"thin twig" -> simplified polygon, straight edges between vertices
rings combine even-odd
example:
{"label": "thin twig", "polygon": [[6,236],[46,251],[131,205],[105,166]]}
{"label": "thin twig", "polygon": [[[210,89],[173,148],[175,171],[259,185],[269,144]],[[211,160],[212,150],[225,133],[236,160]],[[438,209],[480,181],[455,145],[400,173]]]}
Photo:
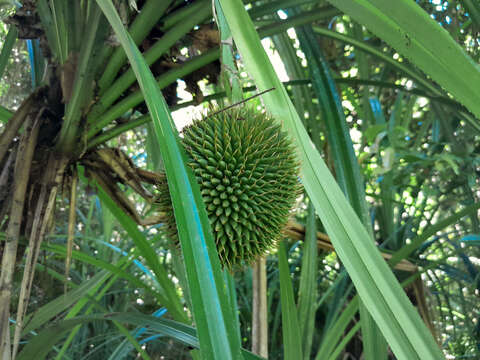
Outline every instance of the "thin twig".
{"label": "thin twig", "polygon": [[252,352],[257,355],[267,358],[268,356],[268,325],[267,286],[266,263],[266,257],[261,257],[252,265],[252,344]]}
{"label": "thin twig", "polygon": [[262,95],[268,92],[275,90],[275,89],[273,86],[272,88],[262,91],[239,102],[235,103],[224,108],[220,110],[209,115],[208,117],[212,117],[227,110],[242,104],[252,99]]}
{"label": "thin twig", "polygon": [[[305,227],[293,221],[289,221],[284,231],[285,235],[286,235],[292,239],[303,240],[305,236]],[[328,235],[317,231],[317,244],[320,249],[327,251],[335,251],[333,246]],[[418,271],[418,267],[410,261],[404,259],[395,265],[395,269],[408,272],[414,273]],[[380,252],[383,258],[388,261],[392,256],[392,255],[388,253]]]}
{"label": "thin twig", "polygon": [[75,171],[74,172],[71,184],[71,194],[69,208],[68,238],[67,239],[67,253],[65,263],[65,292],[67,291],[72,254],[74,238],[75,233],[76,215],[77,187],[78,177]]}

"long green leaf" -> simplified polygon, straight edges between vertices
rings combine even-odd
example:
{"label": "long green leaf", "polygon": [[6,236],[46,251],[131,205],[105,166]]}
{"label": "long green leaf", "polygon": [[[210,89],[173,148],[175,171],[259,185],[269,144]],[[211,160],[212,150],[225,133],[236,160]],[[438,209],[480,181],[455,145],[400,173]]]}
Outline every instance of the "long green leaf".
{"label": "long green leaf", "polygon": [[129,59],[143,93],[152,118],[165,167],[167,178],[171,191],[171,196],[190,289],[193,307],[193,314],[199,333],[200,347],[204,359],[241,359],[240,344],[236,333],[234,317],[231,310],[212,233],[207,215],[198,186],[191,170],[186,165],[186,156],[180,144],[178,135],[167,106],[156,81],[138,49],[124,28],[112,3],[107,0],[96,0],[112,26]]}
{"label": "long green leaf", "polygon": [[[124,270],[117,264],[112,264],[106,261],[98,259],[82,252],[74,250],[72,253],[72,258],[84,263],[92,265],[100,269],[104,269],[112,274],[128,281],[139,288],[143,288],[157,298],[158,301],[168,306],[169,304],[168,298],[162,293],[152,290],[149,284],[143,282],[128,272]],[[41,248],[56,253],[66,257],[66,249],[64,245],[43,244]],[[173,312],[174,316],[177,313]]]}
{"label": "long green leaf", "polygon": [[[79,317],[61,321],[56,324],[45,329],[31,340],[23,349],[16,360],[27,360],[36,359],[41,360],[46,357],[53,347],[65,334],[78,325],[87,324],[93,321],[113,321],[138,326],[147,327],[156,332],[172,338],[186,345],[198,348],[199,346],[196,329],[190,326],[170,320],[158,318],[153,316],[136,313],[113,313],[109,314],[98,314]],[[242,349],[241,350],[245,360],[262,360],[262,358],[255,355],[246,350]]]}
{"label": "long green leaf", "polygon": [[[340,98],[331,72],[310,26],[305,26],[296,30],[301,46],[308,60],[308,66],[312,79],[313,87],[319,100],[320,106],[326,127],[326,133],[332,154],[337,182],[351,205],[370,234],[373,233],[370,223],[367,204],[365,198],[363,180],[353,146]],[[386,351],[387,347],[380,332],[361,301],[360,304],[360,313],[361,317],[364,351],[367,359],[386,359],[387,355]]]}
{"label": "long green leaf", "polygon": [[250,18],[254,19],[275,13],[280,9],[287,9],[296,6],[302,5],[302,4],[315,2],[315,0],[281,0],[275,1],[263,2],[262,1],[261,5],[254,6],[249,10]]}
{"label": "long green leaf", "polygon": [[441,90],[434,86],[425,76],[406,64],[396,60],[386,52],[382,51],[367,43],[338,32],[316,26],[313,26],[314,32],[322,36],[325,36],[350,45],[363,52],[371,55],[388,64],[398,71],[399,71],[406,75],[413,80],[419,85],[435,94],[442,94]]}
{"label": "long green leaf", "polygon": [[50,5],[50,9],[53,22],[53,27],[55,46],[58,50],[58,57],[60,64],[64,64],[67,60],[69,53],[69,46],[68,37],[70,29],[67,28],[65,22],[66,17],[65,14],[65,10],[68,5],[64,1],[60,0],[49,0]]}
{"label": "long green leaf", "polygon": [[[450,105],[457,109],[463,107],[455,101],[449,98],[433,96],[421,90],[415,89],[407,90],[404,86],[391,83],[372,80],[345,78],[340,78],[336,77],[334,82],[350,85],[358,84],[375,86],[396,89],[429,98],[437,102],[441,102],[445,105]],[[114,127],[103,132],[88,143],[87,148],[90,149],[97,145],[105,142],[117,136],[122,133],[152,121],[149,115],[145,115],[136,119]],[[312,82],[308,79],[295,80],[283,82],[283,85],[287,87],[290,86],[307,88],[301,85],[307,85]],[[226,96],[226,92],[219,92],[204,97],[204,102],[208,102],[212,100],[220,99]],[[173,111],[196,104],[195,100],[190,100],[171,107],[171,111]],[[254,86],[247,86],[242,88],[243,92],[253,91],[257,88]],[[299,97],[299,99],[306,99],[311,98],[310,91],[299,93],[302,94],[308,94],[308,96]],[[298,78],[298,76],[291,76],[287,68],[287,74],[292,78]],[[0,119],[2,119],[2,109],[0,106]],[[320,144],[320,141],[313,139],[315,144]],[[11,116],[11,112],[6,112],[6,116]],[[315,110],[308,113],[313,115]],[[277,42],[274,42],[278,50]],[[106,123],[112,120],[109,118]],[[320,134],[318,130],[318,139]],[[311,109],[315,109],[313,106]]]}
{"label": "long green leaf", "polygon": [[16,27],[12,25],[10,27],[4,42],[0,55],[0,79],[3,75],[3,73],[10,57],[11,52],[14,45],[17,39],[18,33],[18,31]]}
{"label": "long green leaf", "polygon": [[407,257],[417,249],[426,241],[432,236],[436,233],[443,230],[447,227],[453,224],[462,218],[472,213],[476,213],[480,206],[480,202],[476,203],[468,206],[454,214],[446,218],[439,221],[433,225],[426,228],[421,234],[417,236],[407,245],[403,247],[395,253],[389,261],[390,266],[394,266],[403,259],[407,258]]}
{"label": "long green leaf", "polygon": [[[370,234],[373,234],[368,213],[368,208],[365,198],[363,180],[355,153],[339,95],[328,64],[310,26],[304,26],[297,29],[297,33],[301,48],[304,52],[308,61],[309,72],[312,79],[313,87],[319,101],[326,129],[326,133],[331,150],[337,182],[351,205]],[[387,347],[379,330],[364,305],[359,303],[362,326],[364,352],[367,359],[387,359]]]}
{"label": "long green leaf", "polygon": [[44,359],[59,340],[63,336],[73,328],[79,325],[88,323],[97,320],[106,320],[115,321],[141,326],[148,326],[159,333],[170,336],[183,343],[191,346],[198,347],[198,342],[195,337],[194,330],[186,325],[169,320],[161,319],[146,315],[129,313],[121,313],[117,314],[100,314],[74,318],[62,321],[44,330],[27,344],[17,358],[19,360]]}
{"label": "long green leaf", "polygon": [[366,228],[370,230],[369,216],[365,198],[363,180],[353,146],[340,97],[336,89],[336,85],[328,65],[310,26],[305,26],[296,29],[302,51],[303,50],[308,61],[308,67],[312,81],[312,84],[320,105],[322,115],[321,119],[325,122],[327,139],[332,152],[336,178],[339,185],[346,197]]}
{"label": "long green leaf", "polygon": [[220,5],[218,4],[218,0],[215,0],[216,20],[220,32],[221,42],[221,64],[222,68],[221,73],[221,78],[224,90],[227,92],[228,96],[232,103],[236,103],[242,100],[242,96],[239,72],[235,64],[232,52],[233,50],[233,43],[231,43],[231,32],[225,19]]}
{"label": "long green leaf", "polygon": [[[129,33],[136,44],[140,44],[150,32],[164,14],[165,10],[169,7],[173,0],[168,0],[159,2],[156,0],[148,0],[134,19],[129,29]],[[110,86],[121,67],[124,65],[127,60],[125,53],[122,48],[118,47],[113,53],[109,61],[98,82],[99,95],[102,95],[106,89]]]}
{"label": "long green leaf", "polygon": [[[342,340],[328,358],[328,360],[335,360],[339,358],[339,356],[344,349],[348,344],[349,342],[358,331],[360,328],[361,323],[359,322],[352,327],[344,337]],[[369,357],[365,356],[365,359],[376,359],[375,355],[374,357]]]}
{"label": "long green leaf", "polygon": [[[360,322],[362,337],[362,342],[365,359],[372,360],[388,359],[388,346],[379,329],[363,302],[360,302],[359,306]],[[345,346],[349,343],[342,342]]]}
{"label": "long green leaf", "polygon": [[275,90],[264,95],[263,99],[269,112],[284,125],[296,143],[302,167],[302,176],[303,182],[315,208],[326,229],[337,252],[353,281],[362,300],[382,331],[397,357],[401,359],[439,359],[443,356],[437,345],[413,307],[372,241],[370,236],[346,200],[320,155],[313,146],[286,92],[278,78],[262,46],[258,35],[241,1],[227,0],[220,0],[226,18],[247,70],[255,81],[260,91],[275,88]]}
{"label": "long green leaf", "polygon": [[176,292],[175,286],[169,277],[167,272],[164,267],[160,264],[159,260],[154,248],[149,243],[145,237],[140,231],[134,221],[120,209],[102,188],[97,183],[98,196],[127,232],[135,244],[136,248],[145,260],[151,270],[155,273],[155,277],[162,290],[165,297],[168,301],[164,305],[172,314],[174,318],[178,321],[186,322],[188,319],[184,313],[182,305]]}
{"label": "long green leaf", "polygon": [[106,270],[102,270],[93,277],[78,287],[64,295],[58,297],[52,301],[44,305],[35,312],[30,320],[26,319],[25,323],[27,324],[21,334],[26,334],[33,330],[35,330],[59,314],[73,304],[85,296],[90,291],[93,289],[99,288],[110,276]]}
{"label": "long green leaf", "polygon": [[[69,311],[63,319],[66,320],[73,318],[79,314],[84,309],[83,315],[90,315],[94,308],[96,304],[91,301],[93,298],[97,303],[105,294],[117,281],[119,277],[118,275],[113,275],[109,280],[99,291],[95,291],[99,289],[93,289],[85,296],[76,303]],[[81,324],[72,329],[63,344],[55,359],[55,360],[59,360],[63,359],[67,350],[81,328]],[[122,264],[116,263],[122,270],[126,268],[130,265],[130,261],[126,262],[122,260]],[[89,306],[84,310],[88,303]]]}
{"label": "long green leaf", "polygon": [[[137,105],[143,102],[144,98],[141,91],[137,91],[110,107],[107,111],[101,99],[99,104],[95,105],[95,110],[92,110],[87,120],[89,124],[89,129],[86,137],[90,138],[97,134],[103,128],[115,119],[120,117],[126,112]],[[158,77],[157,81],[161,89],[177,80],[210,63],[218,59],[220,55],[219,48],[213,48],[200,55],[187,60],[181,67],[170,70]],[[300,25],[332,16],[332,9],[328,8],[325,12],[320,9],[313,12],[309,12],[259,29],[259,33],[264,37],[283,31],[293,26]],[[104,111],[106,112],[98,118],[98,114]],[[333,9],[333,14],[337,13],[337,9]]]}
{"label": "long green leaf", "polygon": [[6,123],[13,115],[13,113],[4,107],[2,106],[0,106],[0,121],[4,123]]}
{"label": "long green leaf", "polygon": [[[94,121],[91,119],[87,119],[92,121],[89,129],[86,136],[89,138],[96,134],[115,119],[120,117],[132,108],[144,101],[145,97],[141,91],[137,91],[123,99],[113,106],[100,117]],[[164,88],[178,79],[219,58],[219,49],[213,49],[186,61],[182,66],[177,69],[173,69],[166,72],[157,79],[160,89]]]}
{"label": "long green leaf", "polygon": [[[375,122],[369,99],[370,97],[370,91],[368,87],[364,87],[361,90],[361,102],[362,106],[360,107],[361,111],[360,115],[362,119],[366,119],[362,123],[361,129],[362,133],[369,125],[373,125]],[[355,47],[355,59],[358,65],[358,74],[360,78],[369,79],[371,76],[370,68],[367,55],[363,52],[357,47]],[[361,44],[365,44],[364,39],[363,31],[363,27],[357,23],[353,23],[351,28],[352,36],[357,43]],[[390,58],[387,56],[388,60]]]}
{"label": "long green leaf", "polygon": [[[201,0],[205,5],[200,7],[198,11],[162,36],[144,55],[148,65],[152,64],[160,58],[164,54],[178,41],[189,32],[192,28],[206,19],[211,13],[211,6],[207,5],[205,0]],[[135,73],[131,68],[123,74],[109,87],[105,91],[93,109],[89,117],[89,121],[93,121],[121,96],[136,80]]]}
{"label": "long green leaf", "polygon": [[[359,300],[356,294],[350,301],[350,302],[343,310],[340,316],[335,321],[332,326],[328,328],[321,345],[319,352],[317,353],[316,360],[331,359],[336,359],[335,353],[336,355],[348,344],[344,342],[344,339],[352,335],[352,331],[356,332],[359,327],[357,327],[357,330],[353,330],[356,326],[352,328],[342,341],[338,341],[344,336],[345,330],[349,323],[354,320],[354,317],[359,309]],[[401,283],[401,287],[405,288],[410,285],[416,279],[421,276],[421,272],[417,272],[410,276]],[[328,296],[328,292],[323,295],[321,302]],[[424,272],[428,270],[433,265],[431,265],[421,271]],[[336,286],[335,282],[331,287]],[[360,326],[360,323],[356,324]],[[334,346],[338,343],[338,346]]]}
{"label": "long green leaf", "polygon": [[302,263],[298,299],[298,317],[300,328],[300,333],[302,341],[303,355],[305,360],[310,359],[312,343],[315,327],[315,317],[316,311],[317,289],[318,255],[317,239],[316,235],[317,231],[314,207],[309,203],[307,216],[306,231],[303,249]]}
{"label": "long green leaf", "polygon": [[325,335],[319,350],[314,360],[321,360],[329,358],[335,348],[335,346],[343,335],[345,330],[348,325],[352,320],[354,316],[357,312],[359,308],[359,304],[358,297],[354,297],[343,311],[334,324],[328,331]]}
{"label": "long green leaf", "polygon": [[278,259],[280,278],[280,293],[282,312],[282,327],[284,350],[284,359],[289,360],[295,360],[302,359],[302,343],[300,329],[298,322],[297,310],[295,304],[292,282],[284,243],[280,242],[278,250]]}
{"label": "long green leaf", "polygon": [[[97,64],[98,57],[97,55],[103,43],[106,33],[106,22],[98,6],[93,3],[90,17],[87,24],[87,28],[80,51],[78,68],[75,72],[75,77],[72,84],[65,85],[72,87],[71,98],[65,100],[67,103],[64,119],[60,133],[57,148],[66,153],[72,152],[78,146],[77,141],[81,130],[80,125],[82,118],[82,112],[86,105],[91,102],[93,95],[93,82]],[[68,60],[73,62],[73,57]],[[64,91],[64,97],[67,96]],[[71,53],[70,56],[75,56]],[[66,79],[69,76],[65,75]]]}
{"label": "long green leaf", "polygon": [[459,1],[461,2],[468,12],[473,22],[478,26],[480,26],[480,3],[477,2],[479,1],[471,0],[463,0]]}
{"label": "long green leaf", "polygon": [[390,1],[378,0],[328,0],[335,6],[359,22],[388,43],[412,62],[450,93],[470,110],[476,117],[480,119],[480,69],[457,42],[451,37],[449,33],[427,14],[417,3],[407,0]]}

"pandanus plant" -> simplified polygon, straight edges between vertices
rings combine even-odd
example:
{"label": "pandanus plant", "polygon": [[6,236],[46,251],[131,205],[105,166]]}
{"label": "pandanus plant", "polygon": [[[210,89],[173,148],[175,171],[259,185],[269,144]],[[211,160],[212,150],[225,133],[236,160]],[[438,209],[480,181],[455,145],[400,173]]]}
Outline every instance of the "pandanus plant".
{"label": "pandanus plant", "polygon": [[[36,67],[38,81],[34,91],[9,119],[2,135],[3,193],[2,210],[9,218],[3,247],[1,313],[2,333],[1,353],[8,358],[10,351],[9,324],[13,274],[17,258],[19,237],[29,238],[26,264],[16,319],[13,353],[15,357],[31,290],[35,267],[42,241],[52,222],[57,194],[60,187],[70,190],[70,224],[75,222],[75,203],[78,167],[104,191],[122,211],[142,226],[167,221],[161,214],[145,219],[140,218],[134,206],[116,184],[121,183],[128,186],[150,203],[158,200],[141,183],[160,185],[165,182],[165,174],[155,174],[137,168],[120,150],[102,146],[106,141],[130,129],[150,121],[151,117],[143,104],[144,96],[135,84],[135,72],[127,67],[127,56],[112,33],[100,7],[93,1],[71,3],[41,1],[37,3],[25,1],[8,21],[12,24],[12,34],[18,31],[18,39],[34,38],[35,53],[46,65]],[[125,2],[118,2],[117,7],[129,29],[133,41],[143,49],[146,60],[157,77],[156,81],[165,92],[171,106],[176,102],[176,80],[183,77],[198,102],[202,96],[196,81],[205,78],[216,79],[219,74],[218,32],[209,25],[212,9],[207,1],[198,1],[191,4],[148,1],[131,7]],[[66,272],[68,278],[73,236],[68,241]],[[133,110],[146,115],[131,120],[122,116]],[[189,59],[176,53],[180,48],[189,45]],[[282,214],[284,219],[274,226],[283,226],[291,203],[291,199]],[[271,236],[270,243],[278,236],[279,232]],[[251,124],[254,119],[248,119],[246,123]],[[198,30],[193,28],[204,23]],[[137,5],[142,9],[137,14]]]}
{"label": "pandanus plant", "polygon": [[[271,247],[285,225],[289,209],[302,184],[310,198],[309,223],[306,236],[310,246],[316,247],[315,210],[360,296],[349,305],[350,318],[359,308],[367,354],[386,353],[383,337],[399,359],[439,359],[443,355],[375,245],[358,164],[332,77],[314,33],[354,42],[312,24],[346,12],[397,49],[458,100],[462,119],[478,129],[480,72],[455,41],[416,4],[403,0],[391,5],[381,1],[330,1],[332,5],[303,1],[304,8],[291,1],[252,2],[246,6],[240,0],[185,1],[25,0],[9,19],[12,37],[33,39],[34,54],[38,57],[35,89],[14,113],[0,112],[5,125],[0,140],[0,206],[5,234],[0,282],[0,353],[3,359],[15,359],[24,333],[24,319],[42,241],[51,228],[59,189],[70,198],[69,237],[67,244],[66,278],[70,268],[78,177],[91,182],[105,202],[120,211],[119,218],[131,237],[139,236],[137,225],[167,223],[178,238],[185,269],[193,319],[188,318],[168,277],[155,265],[155,274],[162,281],[162,298],[175,322],[156,324],[189,336],[185,342],[200,348],[203,359],[228,359],[257,358],[241,348],[232,292],[227,292],[222,266],[237,265],[238,257],[249,262],[265,250],[251,247],[247,238],[269,235],[265,248]],[[277,46],[282,47],[281,35],[276,35],[295,25],[312,76],[313,90],[320,102],[334,159],[335,181],[319,153],[320,140],[314,124],[309,125],[311,140],[297,111],[310,104],[296,103],[296,109],[263,49],[259,38],[273,35]],[[261,94],[267,115],[234,109],[234,124],[224,122],[233,112],[220,110],[201,125],[187,129],[182,140],[176,131],[169,110],[177,105],[176,80],[184,79],[197,104],[205,98],[197,83],[202,79],[221,83],[234,102],[242,99],[233,54],[235,43],[243,65]],[[302,295],[297,315],[284,248],[279,248],[284,352],[287,359],[309,358],[315,310],[313,281],[301,280]],[[165,171],[156,174],[137,167],[122,151],[105,145],[110,139],[151,121]],[[217,146],[240,162],[229,142],[257,147],[249,177],[244,179],[220,156],[216,157]],[[141,218],[119,184],[129,187],[148,202],[164,209],[150,218]],[[397,63],[395,67],[417,82],[428,96],[445,97],[445,92],[421,73]],[[13,273],[26,247],[18,245],[23,238],[29,240],[17,309],[11,309]],[[49,348],[37,352],[44,336],[26,346],[17,357],[47,356]],[[393,267],[419,246],[418,241],[389,259]],[[278,151],[259,144],[266,135],[288,153],[279,157]],[[135,323],[131,318],[112,315],[109,319]],[[156,265],[155,254],[144,252],[142,256]],[[10,336],[10,320],[15,312],[14,337]],[[234,232],[238,237],[237,244],[225,244]],[[283,178],[280,187],[269,181],[277,176]],[[278,21],[277,11],[283,8],[286,20]],[[255,129],[254,122],[262,123],[265,115],[269,122]],[[273,201],[260,199],[263,194],[274,195]],[[235,204],[243,195],[247,198],[241,207]],[[295,234],[298,229],[288,226],[285,233]],[[223,135],[218,144],[212,143],[217,133]],[[273,159],[271,163],[261,161],[265,154]],[[7,42],[1,57],[9,56]],[[274,230],[256,225],[268,223]],[[196,329],[183,325],[193,321]],[[256,189],[261,182],[270,187]],[[94,317],[70,325],[102,318]],[[435,34],[433,43],[426,33]],[[322,347],[320,353],[333,354]],[[242,226],[231,226],[233,219]],[[295,171],[300,168],[300,181]],[[248,198],[248,189],[255,194]]]}

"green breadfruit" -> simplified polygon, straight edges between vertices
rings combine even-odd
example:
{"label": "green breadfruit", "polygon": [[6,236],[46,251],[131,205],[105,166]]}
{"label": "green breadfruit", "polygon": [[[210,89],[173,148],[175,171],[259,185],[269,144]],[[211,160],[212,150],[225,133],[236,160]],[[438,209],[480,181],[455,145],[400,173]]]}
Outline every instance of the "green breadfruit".
{"label": "green breadfruit", "polygon": [[[281,235],[299,192],[298,176],[299,168],[294,147],[287,135],[269,116],[248,107],[238,107],[208,115],[184,129],[182,142],[190,160],[189,164],[196,176],[207,211],[222,264],[228,268],[244,263],[250,263],[266,253]],[[158,199],[159,210],[168,214],[167,228],[172,234],[176,234],[172,205],[167,191],[168,186],[166,180],[161,182],[158,188],[163,196]]]}

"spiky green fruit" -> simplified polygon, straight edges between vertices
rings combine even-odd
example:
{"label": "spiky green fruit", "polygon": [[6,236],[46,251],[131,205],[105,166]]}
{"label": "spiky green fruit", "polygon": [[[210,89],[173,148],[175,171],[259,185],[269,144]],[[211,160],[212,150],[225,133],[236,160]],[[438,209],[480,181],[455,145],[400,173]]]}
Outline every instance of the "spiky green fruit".
{"label": "spiky green fruit", "polygon": [[[182,142],[190,160],[189,165],[193,170],[200,187],[202,196],[205,203],[220,258],[224,266],[231,268],[244,262],[250,263],[267,252],[281,235],[297,196],[299,187],[297,180],[299,169],[294,148],[286,133],[267,115],[248,107],[238,107],[208,115],[184,129]],[[172,205],[166,197],[159,201],[162,211],[172,214]],[[171,230],[175,229],[174,219],[168,226]],[[166,181],[162,184],[167,187]]]}

